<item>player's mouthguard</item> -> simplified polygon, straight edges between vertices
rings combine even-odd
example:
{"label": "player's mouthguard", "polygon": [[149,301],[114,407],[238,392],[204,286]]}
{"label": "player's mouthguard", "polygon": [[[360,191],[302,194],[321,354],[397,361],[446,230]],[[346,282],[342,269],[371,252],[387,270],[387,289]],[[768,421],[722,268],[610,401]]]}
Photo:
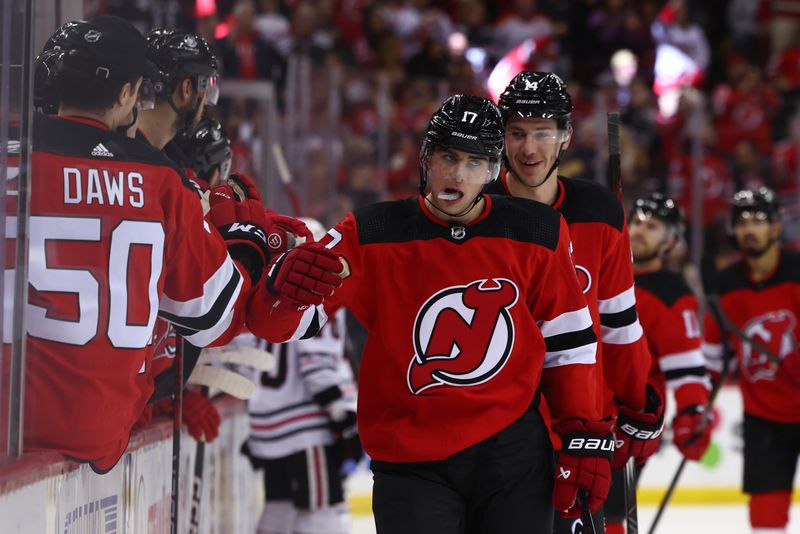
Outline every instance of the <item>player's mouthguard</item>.
{"label": "player's mouthguard", "polygon": [[459,198],[463,194],[458,191],[443,191],[438,194],[437,197],[442,200],[455,200]]}

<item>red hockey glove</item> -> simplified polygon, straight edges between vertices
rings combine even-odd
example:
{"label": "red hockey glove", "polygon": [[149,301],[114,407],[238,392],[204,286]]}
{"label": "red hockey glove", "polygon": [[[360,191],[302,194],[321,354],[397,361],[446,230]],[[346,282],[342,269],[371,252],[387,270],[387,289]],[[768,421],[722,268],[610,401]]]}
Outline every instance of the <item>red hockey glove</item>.
{"label": "red hockey glove", "polygon": [[646,404],[644,412],[635,411],[620,405],[615,429],[616,445],[612,466],[614,470],[622,469],[631,457],[635,458],[636,464],[641,464],[658,449],[664,426],[664,404],[655,388],[648,384],[646,390]]}
{"label": "red hockey glove", "polygon": [[199,441],[211,442],[218,436],[221,419],[219,414],[213,403],[206,396],[194,391],[189,390],[185,390],[183,395],[182,414],[183,421],[186,426],[189,433],[193,438]]}
{"label": "red hockey glove", "polygon": [[306,243],[278,257],[270,264],[266,281],[268,291],[277,297],[274,306],[283,309],[301,311],[310,306],[322,304],[324,298],[331,295],[342,283],[341,275],[343,268],[339,255],[317,243]]}
{"label": "red hockey glove", "polygon": [[263,204],[263,201],[254,182],[246,175],[242,173],[233,173],[227,178],[226,183],[236,194],[237,200],[251,199]]}
{"label": "red hockey glove", "polygon": [[553,430],[561,437],[562,449],[557,458],[553,494],[554,507],[563,517],[579,517],[581,513],[577,500],[578,491],[582,488],[588,492],[588,505],[593,513],[597,511],[605,501],[609,491],[611,480],[611,472],[610,461],[613,455],[614,447],[613,422],[590,422],[575,419],[561,423]]}
{"label": "red hockey glove", "polygon": [[690,405],[680,411],[673,420],[673,442],[687,460],[699,461],[710,445],[712,426],[710,418],[706,416],[706,408],[702,405]]}
{"label": "red hockey glove", "polygon": [[778,370],[777,374],[795,387],[800,389],[800,351],[795,351],[785,356]]}
{"label": "red hockey glove", "polygon": [[286,252],[299,244],[298,241],[302,237],[306,243],[310,243],[314,241],[312,233],[302,221],[276,212],[271,210],[267,210],[266,216],[270,222],[266,229],[267,241],[270,253],[273,257]]}
{"label": "red hockey glove", "polygon": [[207,216],[210,222],[216,226],[225,240],[231,257],[240,263],[247,269],[253,285],[259,280],[265,266],[271,258],[264,229],[269,227],[270,222],[260,201],[253,199],[236,200],[236,195],[231,187],[227,185],[221,185],[214,188],[211,192],[209,200],[211,208]]}

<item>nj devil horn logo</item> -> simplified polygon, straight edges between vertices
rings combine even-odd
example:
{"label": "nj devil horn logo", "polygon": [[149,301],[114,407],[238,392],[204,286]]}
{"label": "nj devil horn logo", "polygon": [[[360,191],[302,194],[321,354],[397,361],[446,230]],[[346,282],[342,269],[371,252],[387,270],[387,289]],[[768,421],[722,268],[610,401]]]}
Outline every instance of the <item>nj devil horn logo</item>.
{"label": "nj devil horn logo", "polygon": [[[775,354],[782,358],[794,351],[798,345],[794,333],[797,322],[795,315],[789,310],[780,309],[771,311],[748,322],[742,329],[746,335],[761,343]],[[777,365],[769,360],[766,356],[747,343],[741,343],[743,365],[742,372],[745,378],[751,382],[762,379],[771,380],[775,377]]]}
{"label": "nj devil horn logo", "polygon": [[428,299],[419,311],[415,323],[413,337],[415,353],[409,365],[407,379],[408,387],[413,394],[419,394],[430,388],[444,385],[465,387],[480,384],[493,378],[507,362],[514,344],[514,325],[509,311],[517,301],[519,293],[517,286],[509,280],[501,278],[487,280],[477,280],[465,286],[455,286],[439,291]]}

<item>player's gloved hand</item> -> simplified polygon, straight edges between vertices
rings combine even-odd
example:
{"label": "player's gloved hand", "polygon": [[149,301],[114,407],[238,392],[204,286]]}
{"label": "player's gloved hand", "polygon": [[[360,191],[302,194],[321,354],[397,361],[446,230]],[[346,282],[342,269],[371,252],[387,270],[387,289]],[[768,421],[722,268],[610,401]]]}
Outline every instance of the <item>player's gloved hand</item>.
{"label": "player's gloved hand", "polygon": [[800,351],[797,350],[785,356],[777,372],[778,376],[786,380],[797,388],[800,388]]}
{"label": "player's gloved hand", "polygon": [[264,468],[264,464],[263,459],[255,456],[250,449],[249,440],[245,440],[242,444],[240,448],[240,453],[246,456],[253,470],[258,470]]}
{"label": "player's gloved hand", "polygon": [[616,444],[612,466],[614,470],[622,469],[631,457],[635,458],[636,464],[641,464],[658,449],[664,426],[664,403],[655,388],[648,384],[646,391],[646,404],[643,412],[635,411],[620,405],[617,419],[615,432]]}
{"label": "player's gloved hand", "polygon": [[614,449],[613,421],[603,422],[590,422],[575,419],[563,422],[553,429],[561,437],[562,449],[557,458],[553,494],[554,507],[563,517],[579,517],[581,512],[577,497],[579,489],[585,489],[588,494],[588,505],[593,513],[597,511],[605,501],[609,491],[611,480],[611,468],[610,463]]}
{"label": "player's gloved hand", "polygon": [[284,253],[302,243],[310,243],[314,241],[312,233],[302,221],[276,212],[271,210],[267,210],[267,219],[271,222],[266,229],[268,247],[272,257]]}
{"label": "player's gloved hand", "polygon": [[341,274],[344,268],[339,255],[317,243],[305,243],[275,258],[268,268],[266,281],[268,292],[277,297],[274,307],[281,309],[299,311],[322,303],[324,298],[330,296],[342,283]]}
{"label": "player's gloved hand", "polygon": [[225,240],[231,257],[246,268],[254,285],[259,280],[264,269],[271,257],[265,231],[271,224],[260,200],[246,198],[242,200],[237,200],[237,195],[229,185],[221,185],[216,187],[211,191],[209,200],[210,210],[207,216],[208,220],[217,227],[222,236]]}
{"label": "player's gloved hand", "polygon": [[680,410],[673,420],[673,442],[687,460],[699,461],[710,445],[712,426],[711,417],[706,415],[706,407],[702,405],[690,405]]}
{"label": "player's gloved hand", "polygon": [[327,412],[331,422],[330,426],[339,452],[339,459],[343,463],[349,460],[358,462],[363,454],[363,450],[358,434],[356,413],[345,399],[341,388],[336,384],[320,391],[313,395],[314,401],[322,407]]}
{"label": "player's gloved hand", "polygon": [[228,176],[225,184],[232,188],[232,189],[236,195],[237,200],[251,199],[263,204],[263,200],[254,182],[244,173],[233,173]]}
{"label": "player's gloved hand", "polygon": [[183,395],[182,414],[183,421],[187,428],[189,433],[195,440],[210,443],[218,436],[221,419],[219,414],[213,403],[206,396],[191,390],[185,390]]}

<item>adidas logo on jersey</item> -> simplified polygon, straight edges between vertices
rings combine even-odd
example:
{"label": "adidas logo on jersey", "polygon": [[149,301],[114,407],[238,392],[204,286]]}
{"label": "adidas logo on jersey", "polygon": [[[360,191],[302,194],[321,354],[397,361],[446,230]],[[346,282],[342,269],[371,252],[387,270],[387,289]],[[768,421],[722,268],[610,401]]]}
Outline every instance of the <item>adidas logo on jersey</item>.
{"label": "adidas logo on jersey", "polygon": [[114,154],[107,149],[102,143],[97,144],[91,152],[91,156],[104,157],[114,157]]}

